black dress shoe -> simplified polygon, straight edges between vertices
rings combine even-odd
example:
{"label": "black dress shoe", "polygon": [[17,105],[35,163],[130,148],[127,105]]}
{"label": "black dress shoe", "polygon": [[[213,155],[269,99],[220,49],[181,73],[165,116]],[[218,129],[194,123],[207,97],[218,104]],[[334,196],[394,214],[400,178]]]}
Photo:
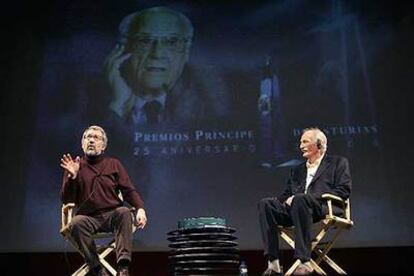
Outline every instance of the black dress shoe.
{"label": "black dress shoe", "polygon": [[309,266],[304,264],[300,264],[295,270],[293,274],[294,275],[311,275],[313,271],[313,268]]}
{"label": "black dress shoe", "polygon": [[110,276],[110,275],[107,271],[103,266],[98,266],[93,269],[93,275],[100,276]]}
{"label": "black dress shoe", "polygon": [[269,268],[265,270],[262,274],[262,276],[283,276],[283,273],[281,272],[277,272]]}
{"label": "black dress shoe", "polygon": [[120,268],[119,268],[117,272],[117,276],[129,276],[129,272],[128,267],[122,267]]}
{"label": "black dress shoe", "polygon": [[110,275],[105,268],[102,268],[99,274],[97,275],[102,276],[110,276]]}

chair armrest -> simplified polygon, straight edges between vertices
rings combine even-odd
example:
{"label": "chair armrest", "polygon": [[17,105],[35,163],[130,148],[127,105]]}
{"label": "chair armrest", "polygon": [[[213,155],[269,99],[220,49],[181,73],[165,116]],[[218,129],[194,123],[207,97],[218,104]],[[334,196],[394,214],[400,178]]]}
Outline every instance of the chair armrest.
{"label": "chair armrest", "polygon": [[129,209],[131,213],[132,221],[132,230],[133,234],[137,229],[136,222],[137,209],[134,207],[130,207]]}
{"label": "chair armrest", "polygon": [[326,193],[324,194],[322,194],[322,198],[327,200],[328,210],[328,216],[331,217],[336,217],[333,213],[332,201],[333,202],[341,204],[342,208],[344,212],[344,216],[347,221],[351,221],[350,214],[350,203],[349,198],[345,200],[338,196],[332,194]]}
{"label": "chair armrest", "polygon": [[61,233],[65,230],[72,219],[73,213],[73,211],[75,207],[75,203],[66,203],[68,204],[64,204],[61,209]]}
{"label": "chair armrest", "polygon": [[346,204],[344,200],[338,196],[332,194],[326,193],[324,194],[322,194],[322,199],[326,199],[327,201],[328,211],[328,215],[329,217],[333,217],[334,215],[332,203],[333,200],[335,203],[339,203],[342,207],[342,208],[346,213]]}
{"label": "chair armrest", "polygon": [[340,197],[332,194],[326,193],[321,195],[322,199],[326,199],[327,201],[328,207],[331,208],[332,202],[332,201],[337,204],[341,204],[339,205],[344,209],[346,208],[348,200],[344,200]]}
{"label": "chair armrest", "polygon": [[66,203],[68,204],[64,204],[62,207],[62,210],[66,211],[70,209],[73,209],[75,207],[75,203]]}
{"label": "chair armrest", "polygon": [[326,193],[324,194],[322,194],[322,198],[325,199],[329,200],[333,200],[341,203],[343,204],[346,202],[340,197],[332,194]]}

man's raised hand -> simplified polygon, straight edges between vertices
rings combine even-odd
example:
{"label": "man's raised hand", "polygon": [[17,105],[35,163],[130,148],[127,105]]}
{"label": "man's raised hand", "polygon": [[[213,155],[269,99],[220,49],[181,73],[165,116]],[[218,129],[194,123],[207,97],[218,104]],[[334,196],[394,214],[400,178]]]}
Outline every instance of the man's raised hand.
{"label": "man's raised hand", "polygon": [[72,158],[70,154],[64,154],[62,158],[61,157],[61,162],[60,166],[68,172],[68,176],[73,179],[75,179],[79,171],[80,165],[80,158],[78,155],[75,159],[75,160]]}
{"label": "man's raised hand", "polygon": [[109,107],[121,117],[124,117],[129,111],[132,107],[134,97],[131,89],[121,75],[120,69],[123,64],[127,60],[131,57],[131,53],[125,53],[125,46],[121,44],[117,44],[116,46],[107,57],[104,64],[105,73],[106,75],[112,90],[112,99]]}

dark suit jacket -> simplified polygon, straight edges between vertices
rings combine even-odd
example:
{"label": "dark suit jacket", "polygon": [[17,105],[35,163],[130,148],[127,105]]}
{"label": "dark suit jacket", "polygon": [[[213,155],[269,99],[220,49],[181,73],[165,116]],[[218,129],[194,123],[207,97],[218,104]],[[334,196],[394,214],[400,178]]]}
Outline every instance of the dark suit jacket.
{"label": "dark suit jacket", "polygon": [[[342,199],[346,199],[350,196],[352,182],[350,172],[348,160],[344,157],[336,156],[331,156],[325,155],[321,162],[313,179],[308,188],[308,193],[312,194],[317,200],[322,200],[321,196],[325,193],[329,193],[341,197]],[[290,177],[287,183],[287,187],[278,198],[282,203],[290,196],[300,193],[304,193],[306,184],[306,179],[307,173],[306,162],[304,162],[292,169]]]}
{"label": "dark suit jacket", "polygon": [[[198,67],[187,64],[184,69],[179,79],[171,91],[168,92],[164,108],[161,111],[161,123],[168,125],[177,125],[202,122],[209,120],[215,121],[220,118],[228,118],[230,111],[230,96],[225,84],[219,72],[214,68],[210,68]],[[112,93],[109,86],[104,80],[104,76],[99,77],[97,76],[93,82],[90,77],[87,82],[92,82],[88,86],[88,99],[85,99],[87,105],[78,104],[81,106],[86,106],[85,110],[80,112],[95,124],[99,124],[105,126],[116,126],[123,131],[127,131],[133,125],[130,119],[131,114],[126,114],[125,118],[120,117],[108,107],[112,97]]]}

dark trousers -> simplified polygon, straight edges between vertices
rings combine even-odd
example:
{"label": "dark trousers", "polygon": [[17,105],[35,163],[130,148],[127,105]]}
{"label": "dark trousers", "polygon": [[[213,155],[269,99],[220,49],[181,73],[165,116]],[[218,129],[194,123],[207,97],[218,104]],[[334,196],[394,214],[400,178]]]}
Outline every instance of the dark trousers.
{"label": "dark trousers", "polygon": [[302,262],[309,261],[311,256],[311,243],[312,239],[311,234],[312,224],[317,221],[321,220],[325,214],[324,209],[320,203],[311,194],[296,194],[290,207],[275,198],[265,198],[260,201],[258,207],[261,232],[264,245],[264,255],[271,261],[275,259],[279,259],[279,233],[278,226],[294,226],[295,250],[294,258],[302,260]]}
{"label": "dark trousers", "polygon": [[119,207],[113,210],[103,212],[94,216],[76,215],[72,220],[69,227],[71,236],[77,244],[80,251],[82,252],[86,262],[91,268],[95,267],[99,264],[99,260],[94,240],[92,236],[98,232],[113,232],[115,239],[117,263],[121,260],[126,260],[131,261],[132,245],[133,236],[132,231],[132,224],[133,222],[130,210],[126,207]]}

